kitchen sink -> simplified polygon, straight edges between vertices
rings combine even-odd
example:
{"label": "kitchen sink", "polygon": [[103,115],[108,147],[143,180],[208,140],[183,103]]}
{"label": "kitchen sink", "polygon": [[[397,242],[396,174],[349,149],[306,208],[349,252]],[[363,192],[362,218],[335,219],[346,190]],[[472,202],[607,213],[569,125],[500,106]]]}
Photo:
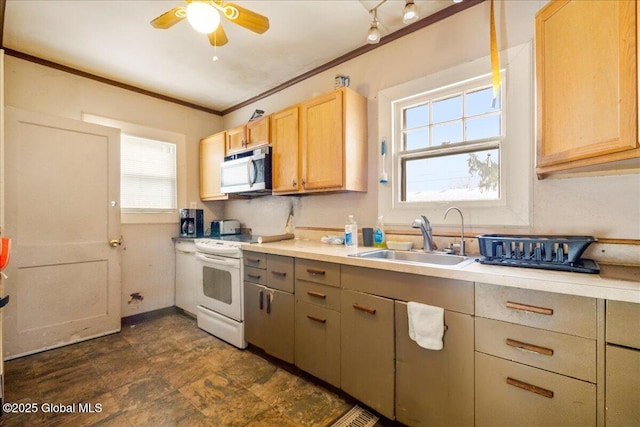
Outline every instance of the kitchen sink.
{"label": "kitchen sink", "polygon": [[349,255],[351,256],[361,258],[385,260],[405,263],[459,267],[465,266],[473,262],[475,258],[450,254],[443,252],[400,251],[384,249],[365,252],[361,252]]}

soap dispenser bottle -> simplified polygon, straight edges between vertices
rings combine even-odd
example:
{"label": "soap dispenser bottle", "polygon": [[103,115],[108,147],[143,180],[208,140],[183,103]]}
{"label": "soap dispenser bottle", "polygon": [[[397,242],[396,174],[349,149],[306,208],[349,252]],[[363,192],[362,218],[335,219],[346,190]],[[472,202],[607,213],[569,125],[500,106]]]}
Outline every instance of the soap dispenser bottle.
{"label": "soap dispenser bottle", "polygon": [[373,238],[373,246],[379,248],[384,248],[386,245],[386,238],[385,233],[383,227],[384,227],[383,222],[383,216],[379,216],[376,223]]}
{"label": "soap dispenser bottle", "polygon": [[347,221],[345,225],[345,236],[344,243],[346,247],[352,247],[357,248],[357,224],[355,220],[353,215],[349,215]]}

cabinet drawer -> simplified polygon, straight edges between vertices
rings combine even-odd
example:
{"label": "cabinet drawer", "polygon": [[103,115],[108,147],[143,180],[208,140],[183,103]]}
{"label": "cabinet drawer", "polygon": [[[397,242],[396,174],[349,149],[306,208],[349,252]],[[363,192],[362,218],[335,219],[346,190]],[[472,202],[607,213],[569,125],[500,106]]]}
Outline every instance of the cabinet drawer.
{"label": "cabinet drawer", "polygon": [[475,416],[476,426],[537,426],[596,426],[596,385],[539,369],[476,352],[476,395]]}
{"label": "cabinet drawer", "polygon": [[325,307],[336,311],[340,311],[341,291],[339,288],[332,287],[310,282],[300,280],[296,282],[296,300]]}
{"label": "cabinet drawer", "polygon": [[338,264],[324,262],[304,259],[296,259],[295,278],[336,287],[340,287],[340,265]]}
{"label": "cabinet drawer", "polygon": [[244,281],[265,285],[266,283],[267,273],[265,270],[253,267],[245,266],[244,271]]}
{"label": "cabinet drawer", "polygon": [[248,251],[243,251],[243,261],[245,266],[255,267],[257,268],[266,269],[266,263],[267,255],[263,253],[254,252]]}
{"label": "cabinet drawer", "polygon": [[475,321],[475,342],[476,350],[485,353],[539,368],[595,383],[596,379],[596,341],[589,339],[488,319],[477,317]]}
{"label": "cabinet drawer", "polygon": [[606,341],[612,343],[640,349],[640,333],[637,332],[640,330],[640,304],[627,302],[611,301],[607,301],[606,306]]}
{"label": "cabinet drawer", "polygon": [[290,293],[294,293],[294,267],[293,258],[282,256],[269,254],[267,257],[267,286]]}
{"label": "cabinet drawer", "polygon": [[480,283],[476,283],[476,316],[490,318],[523,325],[595,339],[597,326],[596,309],[596,300],[591,298],[499,286]]}
{"label": "cabinet drawer", "polygon": [[295,364],[301,369],[335,386],[340,388],[340,313],[335,311],[302,302],[296,300],[295,309]]}

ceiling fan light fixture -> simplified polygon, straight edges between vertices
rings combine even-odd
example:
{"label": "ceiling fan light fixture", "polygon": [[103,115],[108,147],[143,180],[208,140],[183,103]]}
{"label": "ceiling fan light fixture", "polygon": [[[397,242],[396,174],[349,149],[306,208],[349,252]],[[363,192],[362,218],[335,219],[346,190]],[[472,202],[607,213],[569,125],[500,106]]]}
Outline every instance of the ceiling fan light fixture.
{"label": "ceiling fan light fixture", "polygon": [[405,24],[409,24],[418,20],[419,16],[415,5],[414,0],[407,0],[403,12],[403,21]]}
{"label": "ceiling fan light fixture", "polygon": [[201,33],[206,34],[214,32],[220,24],[220,16],[216,9],[215,9],[210,5],[206,3],[198,1],[193,1],[187,5],[186,12],[187,20],[195,30]]}

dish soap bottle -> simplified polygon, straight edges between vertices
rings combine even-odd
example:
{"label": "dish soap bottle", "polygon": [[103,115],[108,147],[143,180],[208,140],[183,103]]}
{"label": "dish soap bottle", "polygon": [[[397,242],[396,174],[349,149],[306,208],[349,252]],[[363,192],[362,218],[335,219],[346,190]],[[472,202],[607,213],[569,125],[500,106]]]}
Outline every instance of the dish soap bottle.
{"label": "dish soap bottle", "polygon": [[379,248],[383,248],[386,246],[386,242],[385,233],[383,229],[383,216],[379,216],[376,223],[374,232],[373,241],[373,246]]}
{"label": "dish soap bottle", "polygon": [[352,247],[357,248],[357,224],[355,220],[353,215],[349,215],[347,221],[345,225],[345,238],[344,243],[346,247]]}

